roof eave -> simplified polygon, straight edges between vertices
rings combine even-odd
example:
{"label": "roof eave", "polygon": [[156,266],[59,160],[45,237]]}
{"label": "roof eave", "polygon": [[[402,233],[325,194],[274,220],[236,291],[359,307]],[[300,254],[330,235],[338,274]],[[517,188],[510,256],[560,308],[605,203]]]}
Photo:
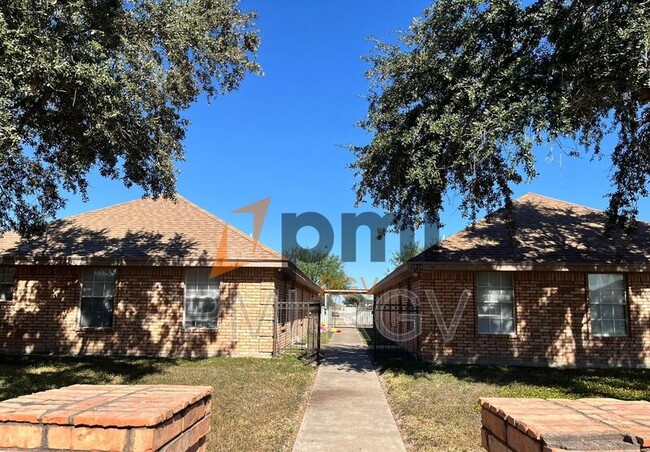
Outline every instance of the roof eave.
{"label": "roof eave", "polygon": [[374,295],[380,290],[387,286],[390,283],[395,280],[401,280],[404,275],[409,272],[410,267],[413,263],[409,261],[401,265],[394,270],[382,279],[376,283],[370,288],[369,293]]}
{"label": "roof eave", "polygon": [[[61,265],[84,266],[106,265],[107,266],[192,266],[211,267],[218,263],[215,259],[194,258],[154,257],[150,258],[93,256],[56,256],[52,257],[44,256],[6,256],[0,256],[0,264],[25,265]],[[282,260],[270,259],[229,259],[223,262],[223,266],[236,268],[248,266],[255,267],[282,268],[284,265]]]}
{"label": "roof eave", "polygon": [[285,260],[281,262],[283,262],[284,266],[306,285],[312,289],[320,294],[322,291],[322,287],[310,278],[293,262],[289,260]]}
{"label": "roof eave", "polygon": [[[146,258],[91,256],[57,256],[53,257],[41,256],[6,256],[0,256],[0,264],[5,265],[54,265],[77,266],[151,266],[160,267],[183,266],[212,267],[217,263],[214,259],[192,258]],[[317,292],[321,292],[321,287],[307,276],[292,262],[288,260],[266,259],[230,259],[219,263],[222,267],[237,269],[246,267],[287,269],[296,275],[306,285]]]}
{"label": "roof eave", "polygon": [[414,273],[439,270],[454,271],[541,271],[564,272],[610,272],[614,273],[629,272],[650,272],[650,263],[639,263],[575,262],[571,263],[551,262],[482,262],[478,261],[452,262],[415,262],[409,261],[396,269],[373,286],[370,292],[374,294],[390,285],[398,282]]}

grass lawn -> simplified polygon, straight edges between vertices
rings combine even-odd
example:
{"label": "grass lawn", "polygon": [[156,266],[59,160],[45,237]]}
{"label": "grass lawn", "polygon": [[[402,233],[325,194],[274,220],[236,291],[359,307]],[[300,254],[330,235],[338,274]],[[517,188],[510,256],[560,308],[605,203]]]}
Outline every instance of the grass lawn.
{"label": "grass lawn", "polygon": [[359,327],[358,330],[368,346],[371,347],[374,345],[374,340],[377,339],[377,345],[397,345],[393,342],[377,332],[376,337],[372,327]]}
{"label": "grass lawn", "polygon": [[438,366],[415,362],[386,365],[381,372],[381,378],[387,392],[390,403],[409,450],[424,451],[480,451],[480,414],[478,399],[486,396],[501,397],[551,398],[609,397],[629,400],[638,399],[650,400],[650,371],[613,369],[603,370],[553,369],[485,366]]}
{"label": "grass lawn", "polygon": [[212,410],[212,430],[208,439],[208,450],[215,451],[270,451],[287,450],[291,448],[300,423],[304,406],[315,376],[314,368],[290,357],[270,360],[259,359],[219,358],[200,360],[137,359],[98,357],[13,357],[1,356],[0,361],[0,400],[34,392],[74,384],[157,384],[210,385],[214,387]]}
{"label": "grass lawn", "polygon": [[327,345],[331,340],[335,333],[333,332],[325,332],[327,333],[321,332],[321,346]]}

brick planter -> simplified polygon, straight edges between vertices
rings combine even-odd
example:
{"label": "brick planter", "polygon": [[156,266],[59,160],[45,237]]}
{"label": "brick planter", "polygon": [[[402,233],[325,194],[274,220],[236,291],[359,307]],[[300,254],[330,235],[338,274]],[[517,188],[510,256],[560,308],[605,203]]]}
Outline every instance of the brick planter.
{"label": "brick planter", "polygon": [[182,452],[205,450],[206,437],[210,429],[211,387],[177,386],[104,386],[76,385],[60,389],[47,391],[0,402],[0,449],[37,450],[148,451]]}
{"label": "brick planter", "polygon": [[650,450],[650,402],[627,402],[611,399],[554,400],[530,399],[510,399],[486,398],[481,400],[482,412],[482,446],[490,452],[558,452],[566,450],[583,451],[607,451]]}

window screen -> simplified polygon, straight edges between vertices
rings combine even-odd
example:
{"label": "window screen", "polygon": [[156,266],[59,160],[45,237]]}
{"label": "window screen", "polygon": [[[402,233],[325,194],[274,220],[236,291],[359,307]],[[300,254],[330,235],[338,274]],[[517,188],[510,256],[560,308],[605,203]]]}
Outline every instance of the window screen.
{"label": "window screen", "polygon": [[588,276],[589,286],[589,295],[591,306],[592,334],[600,336],[627,336],[627,311],[626,288],[625,277],[621,274],[592,274]]}
{"label": "window screen", "polygon": [[484,272],[478,274],[478,332],[481,334],[509,334],[515,332],[515,309],[513,283],[512,274],[504,272]]}
{"label": "window screen", "polygon": [[13,298],[14,278],[15,272],[15,267],[0,267],[0,302],[4,302],[11,301]]}
{"label": "window screen", "polygon": [[113,312],[116,272],[116,270],[111,268],[90,268],[83,271],[80,325],[81,328],[89,328],[112,327],[113,319]]}
{"label": "window screen", "polygon": [[220,293],[219,284],[219,279],[210,277],[211,268],[193,268],[187,270],[184,310],[184,327],[189,329],[194,328],[217,328],[217,323]]}

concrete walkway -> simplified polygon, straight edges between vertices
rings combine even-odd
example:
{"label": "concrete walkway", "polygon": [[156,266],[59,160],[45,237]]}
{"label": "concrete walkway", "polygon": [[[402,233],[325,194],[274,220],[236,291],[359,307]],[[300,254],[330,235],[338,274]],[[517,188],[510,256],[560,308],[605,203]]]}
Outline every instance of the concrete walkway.
{"label": "concrete walkway", "polygon": [[342,328],[342,333],[335,334],[325,351],[325,358],[318,371],[314,387],[293,451],[297,452],[330,451],[364,451],[381,452],[405,451],[404,445],[372,364],[367,354],[366,347],[355,328]]}

